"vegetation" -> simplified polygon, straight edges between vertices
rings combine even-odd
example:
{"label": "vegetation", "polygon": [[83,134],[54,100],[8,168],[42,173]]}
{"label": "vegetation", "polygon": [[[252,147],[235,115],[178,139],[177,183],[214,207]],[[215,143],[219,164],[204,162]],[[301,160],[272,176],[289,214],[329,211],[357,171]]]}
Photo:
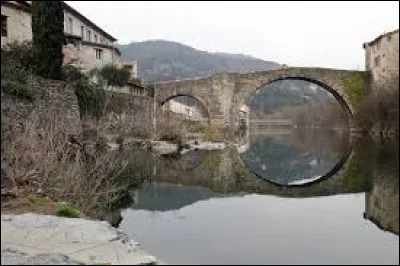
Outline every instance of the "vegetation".
{"label": "vegetation", "polygon": [[33,89],[32,88],[27,82],[26,77],[22,71],[17,71],[16,69],[16,71],[9,73],[12,75],[3,76],[2,74],[1,79],[1,90],[5,93],[9,95],[11,95],[21,99],[25,99],[29,101],[33,101],[34,97]]}
{"label": "vegetation", "polygon": [[399,79],[395,77],[388,81],[386,85],[376,85],[376,87],[372,88],[371,92],[361,100],[356,112],[355,117],[356,121],[361,128],[366,131],[371,130],[372,127],[376,126],[381,133],[384,130],[392,130],[398,133],[399,129]]}
{"label": "vegetation", "polygon": [[342,82],[342,84],[345,95],[352,105],[356,108],[357,108],[365,94],[365,74],[362,72],[358,73],[349,74]]}
{"label": "vegetation", "polygon": [[64,43],[64,15],[61,1],[32,1],[32,22],[33,44],[34,54],[36,62],[41,62],[36,65],[36,73],[41,77],[53,79],[62,79],[62,66],[63,58],[62,47]]}
{"label": "vegetation", "polygon": [[80,110],[81,116],[86,116],[99,118],[103,115],[106,102],[106,95],[105,91],[101,86],[90,81],[88,77],[75,67],[71,65],[64,65],[63,68],[63,76],[66,81],[73,85],[75,92],[77,96]]}
{"label": "vegetation", "polygon": [[[39,118],[35,116],[28,117],[22,125],[23,131],[2,130],[2,143],[1,147],[2,159],[2,183],[6,180],[17,192],[17,197],[26,197],[30,195],[35,195],[40,187],[44,194],[57,201],[69,201],[71,205],[85,213],[112,208],[116,202],[126,195],[128,186],[122,182],[121,175],[125,177],[126,162],[120,158],[119,154],[97,154],[93,161],[87,160],[86,151],[81,145],[71,143],[68,133],[68,125],[60,125],[49,113],[48,116]],[[39,124],[43,125],[38,129]]]}
{"label": "vegetation", "polygon": [[34,97],[34,92],[32,86],[28,82],[27,78],[31,73],[30,69],[33,65],[33,60],[30,55],[31,50],[29,44],[25,43],[21,45],[18,45],[14,43],[6,46],[1,49],[1,89],[4,93],[21,99],[25,99],[29,101],[33,101]]}
{"label": "vegetation", "polygon": [[106,83],[107,86],[113,86],[122,87],[127,84],[130,79],[130,71],[124,68],[117,68],[116,66],[112,65],[107,65],[98,70],[98,74],[102,80]]}
{"label": "vegetation", "polygon": [[57,207],[56,214],[58,216],[70,218],[79,218],[80,214],[78,210],[74,209],[73,207],[66,203],[59,203]]}

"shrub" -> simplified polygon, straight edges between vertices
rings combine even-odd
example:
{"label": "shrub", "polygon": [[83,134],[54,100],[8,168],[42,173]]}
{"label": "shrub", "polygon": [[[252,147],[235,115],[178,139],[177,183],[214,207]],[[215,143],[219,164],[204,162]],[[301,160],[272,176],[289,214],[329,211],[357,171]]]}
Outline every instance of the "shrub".
{"label": "shrub", "polygon": [[34,97],[32,87],[28,84],[27,84],[26,80],[14,79],[11,77],[6,78],[8,79],[2,78],[1,81],[1,90],[5,93],[9,95],[11,95],[21,99],[25,99],[29,101],[33,101]]}
{"label": "shrub", "polygon": [[[2,157],[2,172],[10,181],[9,185],[20,189],[27,195],[35,195],[39,187],[51,198],[57,201],[68,201],[75,207],[85,213],[91,212],[95,209],[107,209],[122,197],[126,191],[126,187],[119,179],[119,175],[126,168],[126,162],[119,160],[118,154],[112,154],[108,153],[97,155],[94,162],[86,161],[83,146],[69,143],[67,125],[62,125],[50,116],[40,118],[32,116],[26,119],[22,126],[23,130],[10,132],[6,137],[2,135],[1,151]],[[42,124],[39,129],[38,124]],[[2,118],[2,127],[4,122]]]}
{"label": "shrub", "polygon": [[399,83],[398,78],[393,78],[385,85],[376,85],[372,90],[361,102],[355,114],[355,118],[359,126],[367,130],[375,124],[380,124],[391,123],[395,122],[398,123],[399,119]]}
{"label": "shrub", "polygon": [[26,55],[23,54],[24,49],[17,45],[13,45],[7,46],[1,50],[1,91],[7,94],[14,96],[18,98],[25,99],[32,101],[34,97],[33,88],[27,83],[27,78],[30,74],[28,68],[25,68],[22,66],[30,63],[24,63],[24,60],[30,60],[25,58]]}
{"label": "shrub", "polygon": [[63,78],[74,86],[77,97],[81,115],[99,118],[103,115],[106,102],[106,94],[103,88],[99,85],[92,83],[87,76],[82,73],[79,69],[71,65],[67,65],[63,67]]}
{"label": "shrub", "polygon": [[66,203],[60,203],[57,205],[56,214],[57,216],[71,218],[79,218],[80,215],[78,211],[68,204]]}
{"label": "shrub", "polygon": [[112,65],[106,65],[99,70],[98,73],[102,80],[106,82],[107,86],[116,86],[121,87],[125,85],[126,85],[130,78],[130,73],[127,69],[123,68],[117,68],[116,66]]}
{"label": "shrub", "polygon": [[25,41],[22,43],[18,43],[16,42],[10,43],[1,48],[1,63],[2,71],[12,69],[22,69],[29,72],[34,73],[37,68],[37,64],[32,45],[31,41]]}

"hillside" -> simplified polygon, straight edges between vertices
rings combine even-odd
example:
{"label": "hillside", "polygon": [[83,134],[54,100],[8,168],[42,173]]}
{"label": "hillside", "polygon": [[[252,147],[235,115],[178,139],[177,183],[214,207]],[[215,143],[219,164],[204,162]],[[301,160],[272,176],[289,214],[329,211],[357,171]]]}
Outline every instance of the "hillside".
{"label": "hillside", "polygon": [[178,79],[208,76],[214,73],[221,72],[236,72],[240,73],[261,70],[266,70],[276,68],[281,65],[277,63],[263,60],[240,54],[216,53],[211,53],[204,51],[197,50],[191,47],[175,42],[160,40],[152,40],[154,41],[136,42],[119,46],[123,57],[130,60],[136,60],[138,63],[138,70],[140,78],[145,82],[156,81],[162,81]]}

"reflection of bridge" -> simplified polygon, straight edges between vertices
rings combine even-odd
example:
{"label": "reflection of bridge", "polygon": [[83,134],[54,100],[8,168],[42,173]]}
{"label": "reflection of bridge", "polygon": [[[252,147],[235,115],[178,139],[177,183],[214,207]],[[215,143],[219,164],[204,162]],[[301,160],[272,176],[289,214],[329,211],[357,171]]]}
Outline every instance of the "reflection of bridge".
{"label": "reflection of bridge", "polygon": [[261,120],[250,120],[249,122],[251,126],[291,126],[293,125],[291,120],[289,119],[265,119]]}
{"label": "reflection of bridge", "polygon": [[[169,193],[178,189],[183,198],[185,193],[196,193],[185,203],[179,201],[179,197],[170,198],[178,208],[202,200],[212,197],[220,197],[224,194],[251,193],[299,198],[306,197],[326,196],[340,194],[351,193],[368,192],[366,196],[366,210],[365,217],[372,221],[380,227],[398,234],[398,173],[392,178],[377,178],[373,176],[373,170],[360,168],[360,162],[365,160],[364,153],[353,150],[348,157],[344,156],[342,161],[321,180],[304,186],[296,187],[285,187],[268,182],[251,173],[241,159],[235,148],[231,147],[223,151],[208,152],[205,156],[198,157],[201,162],[195,163],[196,167],[184,167],[186,163],[178,158],[175,166],[171,167],[172,163],[161,158],[150,157],[134,167],[146,173],[150,180],[161,183],[172,184],[179,186],[202,187],[210,190],[199,189],[187,190],[169,186],[164,192]],[[137,205],[142,197],[136,196]],[[163,206],[163,211],[168,210],[169,206]],[[134,155],[133,159],[138,157]],[[374,189],[370,190],[372,185]]]}

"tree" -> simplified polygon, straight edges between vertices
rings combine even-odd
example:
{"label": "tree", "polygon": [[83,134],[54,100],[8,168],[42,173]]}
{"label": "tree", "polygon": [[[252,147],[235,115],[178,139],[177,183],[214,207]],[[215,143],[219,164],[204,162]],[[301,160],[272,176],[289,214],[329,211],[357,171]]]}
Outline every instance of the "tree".
{"label": "tree", "polygon": [[45,78],[58,79],[62,79],[62,70],[63,56],[62,49],[64,42],[64,24],[63,1],[32,1],[32,21],[33,43],[34,55],[36,59],[37,66],[36,73]]}
{"label": "tree", "polygon": [[106,65],[100,69],[98,73],[99,73],[100,77],[105,81],[107,86],[116,86],[121,87],[127,84],[130,78],[130,73],[127,69],[123,68],[117,68],[116,66],[112,65]]}

